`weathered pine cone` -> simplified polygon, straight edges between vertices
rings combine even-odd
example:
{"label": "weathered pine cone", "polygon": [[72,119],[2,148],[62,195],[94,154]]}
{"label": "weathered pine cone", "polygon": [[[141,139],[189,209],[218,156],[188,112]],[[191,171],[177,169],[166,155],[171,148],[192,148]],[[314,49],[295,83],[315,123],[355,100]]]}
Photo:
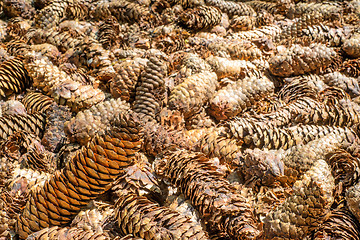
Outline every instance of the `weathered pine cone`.
{"label": "weathered pine cone", "polygon": [[182,14],[179,18],[180,23],[187,28],[194,30],[200,30],[207,29],[219,24],[221,20],[221,12],[218,8],[209,6],[201,6],[196,8],[185,11]]}
{"label": "weathered pine cone", "polygon": [[313,44],[308,47],[303,47],[299,45],[295,44],[285,52],[279,54],[269,60],[270,67],[270,71],[273,75],[283,77],[288,77],[292,75],[298,75],[306,73],[315,72],[319,72],[329,66],[338,56],[336,52],[331,48],[326,47],[325,45],[319,44]]}
{"label": "weathered pine cone", "polygon": [[105,233],[97,233],[90,230],[86,230],[79,228],[73,227],[69,228],[69,227],[62,228],[55,226],[56,227],[45,228],[28,236],[27,239],[30,240],[38,240],[59,239],[68,240],[72,239],[75,240],[82,240],[80,239],[89,240],[110,240],[110,236],[109,238]]}
{"label": "weathered pine cone", "polygon": [[311,229],[317,227],[321,222],[328,211],[330,211],[330,207],[334,200],[333,193],[335,186],[334,179],[331,174],[331,170],[327,163],[323,160],[318,160],[310,170],[305,173],[301,180],[295,182],[293,194],[274,210],[267,214],[266,218],[264,220],[264,231],[266,239],[301,239],[307,235]]}
{"label": "weathered pine cone", "polygon": [[105,137],[96,136],[87,146],[82,148],[61,171],[56,172],[51,178],[42,185],[37,186],[32,192],[26,206],[17,221],[17,231],[21,238],[25,238],[31,233],[50,226],[58,226],[68,224],[76,214],[92,200],[110,188],[110,185],[116,177],[124,173],[124,168],[132,164],[135,158],[135,154],[141,147],[139,120],[136,115],[127,113],[123,115],[119,115],[114,122],[114,126]]}
{"label": "weathered pine cone", "polygon": [[351,57],[356,58],[360,57],[360,34],[358,34],[351,37],[351,38],[347,40],[343,43],[342,48],[346,53],[348,55]]}
{"label": "weathered pine cone", "polygon": [[111,123],[117,115],[128,110],[130,106],[125,102],[120,99],[112,99],[107,101],[104,101],[86,110],[78,112],[76,116],[64,124],[65,131],[71,142],[77,142],[82,145],[86,145],[97,133],[103,135],[107,128],[109,128]]}
{"label": "weathered pine cone", "polygon": [[360,183],[358,182],[353,186],[349,188],[346,192],[346,197],[347,205],[349,209],[352,213],[357,219],[359,222],[360,220]]}
{"label": "weathered pine cone", "polygon": [[42,137],[45,127],[45,123],[46,119],[44,115],[37,113],[33,114],[31,114],[23,116],[21,115],[9,115],[2,117],[0,117],[0,139],[6,140],[9,136],[17,132],[22,131],[26,131],[34,134],[40,137]]}
{"label": "weathered pine cone", "polygon": [[65,16],[66,12],[66,8],[68,7],[69,3],[73,1],[74,0],[66,0],[64,1],[58,0],[52,2],[47,6],[42,9],[37,16],[35,20],[36,25],[43,29],[49,29],[57,25]]}
{"label": "weathered pine cone", "polygon": [[155,167],[158,174],[166,178],[180,190],[186,197],[190,199],[193,205],[199,212],[203,220],[207,221],[207,226],[213,231],[225,232],[234,239],[253,239],[259,236],[260,232],[257,228],[257,224],[253,214],[251,206],[243,196],[237,193],[235,188],[226,180],[222,178],[206,156],[200,153],[191,152],[186,150],[180,150],[178,151],[165,153],[163,159],[159,159]]}
{"label": "weathered pine cone", "polygon": [[184,114],[185,118],[189,118],[191,116],[195,114],[200,110],[204,103],[208,101],[215,91],[218,85],[217,77],[215,73],[206,71],[200,73],[192,75],[184,79],[182,83],[176,86],[171,92],[168,103],[170,108],[173,109],[180,110]]}
{"label": "weathered pine cone", "polygon": [[23,91],[30,86],[31,82],[31,78],[30,78],[26,69],[22,61],[17,58],[16,58],[3,62],[0,66],[0,95],[3,99],[14,93],[19,93]]}
{"label": "weathered pine cone", "polygon": [[55,101],[51,98],[45,95],[40,92],[34,91],[28,91],[27,93],[21,101],[25,107],[27,112],[27,113],[31,114],[36,113],[42,113],[47,111],[51,106],[54,102]]}
{"label": "weathered pine cone", "polygon": [[150,201],[146,198],[137,196],[134,194],[128,194],[125,196],[120,196],[115,205],[116,209],[116,218],[122,234],[131,234],[137,237],[140,237],[146,240],[159,239],[204,239],[210,239],[203,230],[200,224],[192,221],[187,217],[183,216],[176,212],[166,207],[161,207],[157,204]]}
{"label": "weathered pine cone", "polygon": [[225,119],[230,118],[239,114],[246,109],[254,104],[258,100],[274,91],[274,85],[268,78],[264,77],[260,78],[253,77],[251,78],[245,78],[234,83],[228,85],[224,88],[215,93],[210,102],[210,114],[218,119]]}
{"label": "weathered pine cone", "polygon": [[213,6],[218,8],[223,12],[227,14],[230,18],[234,16],[234,15],[243,16],[243,15],[248,16],[252,16],[256,14],[253,8],[244,3],[240,2],[236,2],[221,0],[205,0],[206,5]]}

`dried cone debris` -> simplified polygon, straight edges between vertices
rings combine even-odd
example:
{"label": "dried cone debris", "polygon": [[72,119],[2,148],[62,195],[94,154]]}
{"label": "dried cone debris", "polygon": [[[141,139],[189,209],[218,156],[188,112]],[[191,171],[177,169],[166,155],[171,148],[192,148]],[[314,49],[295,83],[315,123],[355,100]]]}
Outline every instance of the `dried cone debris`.
{"label": "dried cone debris", "polygon": [[199,212],[202,217],[207,223],[208,228],[212,230],[226,233],[234,239],[252,239],[259,236],[260,232],[257,228],[257,224],[253,214],[251,206],[248,201],[244,197],[237,193],[236,189],[226,180],[217,173],[207,157],[200,153],[191,152],[186,150],[180,150],[166,153],[163,158],[159,160],[156,167],[157,173],[165,177],[181,191],[186,197],[190,199],[193,205]]}
{"label": "dried cone debris", "polygon": [[107,190],[115,177],[124,173],[124,168],[133,164],[135,153],[140,149],[141,143],[139,132],[140,128],[137,122],[137,116],[128,113],[117,118],[113,127],[105,137],[95,137],[87,146],[82,148],[61,171],[57,171],[49,180],[33,189],[30,197],[22,213],[18,219],[17,226],[17,231],[22,238],[26,238],[28,234],[50,226],[60,226],[69,223],[75,215],[93,199]]}

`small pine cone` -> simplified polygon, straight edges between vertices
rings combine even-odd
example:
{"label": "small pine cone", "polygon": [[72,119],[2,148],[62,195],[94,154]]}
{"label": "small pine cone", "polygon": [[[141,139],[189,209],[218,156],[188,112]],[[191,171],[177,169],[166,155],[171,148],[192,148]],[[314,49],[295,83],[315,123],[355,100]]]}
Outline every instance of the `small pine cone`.
{"label": "small pine cone", "polygon": [[346,198],[347,205],[352,214],[356,217],[357,221],[360,221],[360,184],[358,181],[358,183],[351,187],[346,191],[346,195],[345,200]]}
{"label": "small pine cone", "polygon": [[86,240],[110,240],[110,238],[107,234],[103,233],[97,233],[90,230],[86,230],[79,228],[74,227],[70,228],[66,227],[62,228],[55,226],[56,227],[45,228],[32,234],[28,236],[27,240],[44,240],[53,239],[72,240],[70,239],[77,240],[83,239]]}
{"label": "small pine cone", "polygon": [[4,139],[6,139],[11,135],[17,132],[22,131],[26,131],[34,134],[40,137],[41,137],[45,128],[45,118],[46,117],[41,114],[36,113],[34,114],[30,114],[25,116],[19,115],[9,115],[2,117],[0,117],[0,139],[6,140]]}
{"label": "small pine cone", "polygon": [[69,19],[80,20],[84,20],[89,14],[89,3],[86,1],[81,0],[79,1],[71,1],[70,0],[69,5],[66,9],[66,17]]}
{"label": "small pine cone", "polygon": [[68,224],[72,219],[81,209],[88,205],[89,201],[102,194],[110,188],[111,184],[116,177],[124,174],[124,168],[132,165],[135,157],[135,153],[139,151],[141,145],[139,119],[135,114],[129,113],[117,116],[112,128],[105,137],[96,136],[87,146],[82,148],[61,171],[57,171],[50,179],[43,184],[34,188],[26,205],[18,219],[17,224],[17,231],[21,238],[26,238],[28,234],[50,226],[58,226]]}
{"label": "small pine cone", "polygon": [[31,83],[31,79],[22,61],[19,58],[15,58],[4,62],[0,65],[0,95],[3,99],[14,93],[19,93],[23,91],[28,87],[29,87]]}
{"label": "small pine cone", "polygon": [[53,1],[47,6],[40,10],[40,11],[35,20],[35,24],[42,29],[50,29],[58,25],[63,18],[65,18],[66,10],[71,0],[66,0],[64,1],[60,0],[56,0],[54,1]]}
{"label": "small pine cone", "polygon": [[192,75],[188,77],[180,84],[175,87],[171,92],[168,103],[169,103],[169,109],[180,110],[184,115],[186,119],[197,113],[202,108],[203,104],[209,100],[214,93],[218,85],[217,77],[215,73],[206,71],[200,73]]}
{"label": "small pine cone", "polygon": [[137,83],[141,73],[144,69],[148,60],[141,58],[136,58],[132,60],[127,60],[118,64],[114,64],[114,68],[117,73],[115,77],[110,80],[110,91],[113,97],[117,98],[121,98],[123,100],[128,101],[132,98],[134,98],[135,92],[135,87]]}
{"label": "small pine cone", "polygon": [[250,61],[261,58],[262,54],[261,50],[254,45],[253,44],[240,41],[233,41],[226,45],[227,49],[227,50],[232,59],[237,60],[245,60]]}
{"label": "small pine cone", "polygon": [[227,77],[232,77],[236,79],[243,78],[246,76],[252,76],[254,72],[255,74],[257,69],[256,66],[249,61],[241,60],[230,60],[226,58],[210,56],[206,60],[211,66],[217,75],[219,79]]}
{"label": "small pine cone", "polygon": [[67,142],[67,138],[65,133],[64,126],[65,122],[71,120],[71,113],[68,107],[62,106],[58,106],[57,104],[53,104],[46,113],[46,128],[41,142],[46,148],[48,150],[52,152],[58,152],[63,144]]}
{"label": "small pine cone", "polygon": [[89,109],[80,112],[68,122],[66,122],[64,127],[66,133],[70,139],[71,142],[77,142],[82,145],[86,145],[97,133],[103,135],[105,130],[110,127],[110,122],[119,114],[128,110],[129,109],[129,105],[120,99],[111,99],[93,106]]}
{"label": "small pine cone", "polygon": [[187,53],[182,60],[181,64],[180,69],[181,76],[188,77],[195,74],[200,73],[204,71],[209,71],[212,69],[211,68],[207,62],[198,55],[193,53]]}
{"label": "small pine cone", "polygon": [[168,57],[163,52],[159,51],[154,51],[151,55],[143,72],[139,80],[138,86],[136,88],[136,93],[135,100],[133,104],[133,108],[135,112],[140,113],[155,120],[158,116],[161,110],[163,102],[165,99],[165,79],[164,79],[167,74],[168,67],[167,62]]}
{"label": "small pine cone", "polygon": [[115,18],[114,17],[106,19],[103,23],[99,24],[98,40],[102,45],[105,49],[109,49],[116,44],[117,40],[117,36],[118,36],[120,31],[119,24]]}
{"label": "small pine cone", "polygon": [[337,150],[341,145],[339,140],[334,134],[329,134],[323,137],[309,142],[310,143],[297,145],[287,150],[284,157],[282,159],[284,166],[284,174],[288,183],[292,185],[296,181],[307,171],[310,169],[317,160],[326,160],[328,155]]}
{"label": "small pine cone", "polygon": [[210,158],[217,157],[223,165],[225,162],[229,168],[236,168],[242,163],[238,162],[237,153],[242,150],[241,145],[236,140],[227,138],[222,134],[223,128],[214,129],[210,129],[204,134],[202,138],[201,137],[196,145],[195,150],[202,152]]}
{"label": "small pine cone", "polygon": [[319,227],[315,232],[313,237],[310,239],[315,240],[338,239],[351,240],[349,239],[356,240],[360,240],[360,235],[359,224],[356,219],[347,208],[343,208],[337,209],[332,210],[328,217]]}
{"label": "small pine cone", "polygon": [[275,56],[269,60],[270,67],[270,71],[273,75],[283,77],[288,77],[292,75],[300,75],[305,73],[316,72],[320,72],[330,65],[338,56],[336,52],[332,48],[328,48],[324,45],[320,44],[313,44],[308,47],[303,47],[299,45],[294,45],[285,52],[282,53]]}
{"label": "small pine cone", "polygon": [[274,210],[267,214],[264,220],[264,231],[266,239],[303,239],[309,232],[313,228],[319,225],[330,208],[334,200],[333,193],[335,186],[334,179],[331,174],[331,169],[324,160],[318,160],[310,170],[306,172],[302,179],[296,182],[293,187],[294,191],[292,195],[288,198],[279,206]]}
{"label": "small pine cone", "polygon": [[253,8],[252,8],[246,4],[241,2],[236,2],[221,0],[205,0],[206,5],[213,6],[219,8],[222,12],[226,13],[231,19],[234,15],[243,16],[254,16],[256,13]]}
{"label": "small pine cone", "polygon": [[150,13],[148,9],[144,6],[141,5],[137,3],[124,0],[115,0],[117,1],[112,1],[106,6],[112,15],[120,22],[125,21],[131,23],[135,22],[139,22],[148,20]]}
{"label": "small pine cone", "polygon": [[246,31],[254,29],[256,26],[256,17],[254,16],[235,16],[231,19],[231,23],[230,27],[236,31]]}
{"label": "small pine cone", "polygon": [[360,89],[359,84],[357,79],[350,77],[348,77],[339,72],[334,72],[323,75],[323,80],[327,85],[332,86],[338,87],[346,91],[351,97],[355,97],[360,95]]}
{"label": "small pine cone", "polygon": [[208,29],[214,26],[219,24],[221,20],[221,12],[218,8],[209,6],[201,6],[196,8],[185,11],[179,16],[179,20],[181,24],[185,26],[187,28],[194,30],[199,30]]}
{"label": "small pine cone", "polygon": [[237,115],[241,113],[245,110],[250,107],[257,101],[274,91],[274,85],[269,79],[265,77],[259,78],[251,77],[253,78],[245,78],[227,86],[215,93],[210,102],[210,114],[219,120],[230,118]]}
{"label": "small pine cone", "polygon": [[186,142],[187,148],[187,149],[191,150],[195,150],[195,147],[198,142],[207,134],[209,134],[214,131],[216,131],[216,128],[202,128],[200,129],[196,129],[188,130],[184,132],[184,141]]}
{"label": "small pine cone", "polygon": [[3,11],[6,16],[10,18],[16,17],[20,17],[28,19],[32,19],[35,14],[35,10],[33,6],[28,1],[24,0],[4,0],[3,5]]}
{"label": "small pine cone", "polygon": [[360,176],[360,163],[358,158],[357,157],[353,157],[350,153],[344,150],[340,149],[340,150],[335,151],[328,160],[327,160],[332,169],[333,176],[335,177],[335,183],[337,184],[341,183],[344,187],[348,187],[352,186],[356,183],[357,183]]}
{"label": "small pine cone", "polygon": [[54,100],[48,96],[44,95],[40,92],[34,91],[28,91],[24,98],[21,101],[24,105],[28,114],[38,113],[42,113],[47,111],[51,106],[54,102]]}
{"label": "small pine cone", "polygon": [[343,43],[342,48],[345,52],[348,55],[353,58],[359,58],[360,56],[360,34],[358,34],[351,37],[351,38],[347,40]]}
{"label": "small pine cone", "polygon": [[187,217],[181,215],[177,212],[173,211],[166,207],[161,207],[157,204],[150,201],[146,198],[137,196],[134,194],[128,194],[125,196],[120,196],[115,205],[116,209],[116,218],[122,234],[132,234],[135,236],[143,238],[146,240],[157,239],[161,240],[174,239],[209,239],[199,223],[193,222]]}
{"label": "small pine cone", "polygon": [[165,177],[173,184],[184,194],[186,198],[190,199],[193,205],[199,212],[203,219],[211,230],[226,233],[233,239],[254,239],[260,235],[260,231],[257,228],[257,224],[253,214],[252,208],[245,198],[237,192],[236,188],[231,185],[228,181],[222,178],[206,156],[200,153],[191,152],[186,150],[180,150],[178,151],[165,153],[164,158],[155,163],[156,172],[161,176]]}
{"label": "small pine cone", "polygon": [[360,75],[360,58],[356,58],[358,59],[355,59],[344,61],[340,67],[340,69],[339,71],[351,77],[358,78]]}

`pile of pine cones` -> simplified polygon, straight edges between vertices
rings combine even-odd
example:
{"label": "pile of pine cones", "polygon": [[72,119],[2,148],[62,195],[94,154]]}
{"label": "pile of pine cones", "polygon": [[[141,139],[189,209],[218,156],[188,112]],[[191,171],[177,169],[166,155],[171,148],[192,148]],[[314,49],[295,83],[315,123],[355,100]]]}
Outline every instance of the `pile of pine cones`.
{"label": "pile of pine cones", "polygon": [[167,240],[244,239],[343,239],[360,240],[360,1],[270,0],[1,0],[0,8],[0,240],[11,239]]}

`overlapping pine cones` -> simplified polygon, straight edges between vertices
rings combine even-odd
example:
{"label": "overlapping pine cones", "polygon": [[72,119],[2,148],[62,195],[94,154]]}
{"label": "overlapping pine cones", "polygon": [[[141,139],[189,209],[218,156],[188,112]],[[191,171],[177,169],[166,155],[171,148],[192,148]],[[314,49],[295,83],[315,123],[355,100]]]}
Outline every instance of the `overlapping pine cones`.
{"label": "overlapping pine cones", "polygon": [[360,240],[360,1],[256,0],[54,0],[2,0],[0,4],[0,240],[10,239],[167,240],[203,240],[207,239],[242,240],[298,239],[315,240],[341,239]]}

